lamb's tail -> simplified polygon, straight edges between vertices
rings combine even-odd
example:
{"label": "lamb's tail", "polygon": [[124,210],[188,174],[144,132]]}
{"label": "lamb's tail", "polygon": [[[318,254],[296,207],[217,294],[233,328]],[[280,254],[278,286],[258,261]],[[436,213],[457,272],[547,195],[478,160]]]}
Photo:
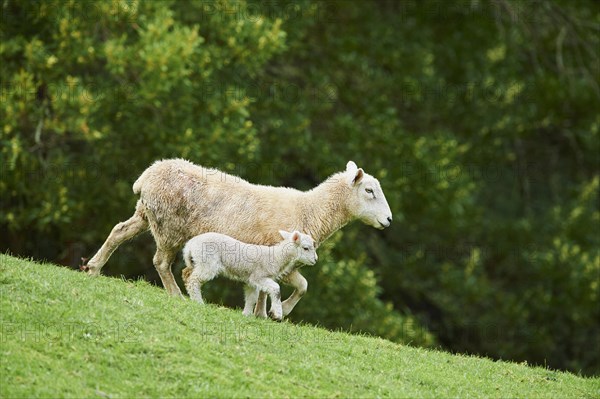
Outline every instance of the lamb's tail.
{"label": "lamb's tail", "polygon": [[183,281],[186,286],[190,276],[193,270],[193,265],[191,251],[184,251],[184,261],[186,265],[186,266],[182,271],[182,277]]}

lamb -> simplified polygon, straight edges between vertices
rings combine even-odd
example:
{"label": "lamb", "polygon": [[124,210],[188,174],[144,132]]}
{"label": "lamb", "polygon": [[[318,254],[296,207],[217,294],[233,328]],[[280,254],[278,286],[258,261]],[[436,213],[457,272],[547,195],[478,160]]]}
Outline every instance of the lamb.
{"label": "lamb", "polygon": [[231,279],[245,282],[245,295],[247,299],[243,314],[248,315],[252,314],[255,300],[247,300],[259,291],[268,293],[271,300],[270,317],[281,322],[283,316],[282,305],[280,295],[280,288],[276,281],[301,265],[314,265],[318,258],[312,237],[297,231],[291,233],[281,230],[282,241],[272,246],[253,245],[244,243],[229,236],[217,233],[207,233],[199,235],[193,238],[184,246],[183,255],[186,266],[183,273],[183,278],[186,288],[192,299],[200,303],[204,303],[201,294],[201,285],[220,275],[224,275]]}
{"label": "lamb", "polygon": [[[290,188],[255,185],[237,177],[212,169],[204,168],[182,159],[158,160],[145,170],[133,185],[133,192],[140,195],[134,214],[130,219],[115,226],[102,246],[87,264],[89,275],[98,275],[114,251],[124,242],[150,229],[157,246],[153,261],[165,288],[170,294],[182,296],[171,271],[171,265],[177,253],[191,237],[208,232],[216,232],[228,235],[243,242],[260,245],[273,245],[280,241],[279,230],[291,231],[296,230],[309,234],[316,240],[317,246],[346,224],[357,219],[380,230],[388,227],[392,220],[392,214],[378,180],[366,173],[353,162],[348,161],[345,171],[334,174],[316,187],[305,192]],[[297,270],[293,270],[281,281],[294,288],[294,292],[282,304],[284,317],[291,311],[307,290],[307,281]],[[256,309],[259,316],[266,317],[265,295],[261,293]]]}

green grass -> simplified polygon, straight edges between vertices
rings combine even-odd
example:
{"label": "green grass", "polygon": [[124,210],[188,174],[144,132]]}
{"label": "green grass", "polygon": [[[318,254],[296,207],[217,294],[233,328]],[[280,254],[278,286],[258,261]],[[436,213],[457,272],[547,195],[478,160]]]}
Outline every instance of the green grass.
{"label": "green grass", "polygon": [[0,398],[34,397],[412,397],[501,397],[600,398],[600,380],[516,364],[403,346],[381,339],[328,331],[320,328],[244,318],[240,311],[208,305],[203,307],[189,301],[169,297],[163,290],[141,281],[134,282],[105,277],[91,278],[82,273],[47,264],[43,265],[0,254],[1,331],[0,342]]}

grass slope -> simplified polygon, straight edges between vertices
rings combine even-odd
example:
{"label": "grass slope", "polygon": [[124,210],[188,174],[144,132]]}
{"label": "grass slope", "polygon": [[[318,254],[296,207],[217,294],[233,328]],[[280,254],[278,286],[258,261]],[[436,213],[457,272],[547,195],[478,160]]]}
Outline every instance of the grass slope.
{"label": "grass slope", "polygon": [[600,397],[600,380],[516,364],[402,346],[380,339],[327,331],[320,328],[244,318],[239,311],[210,306],[201,307],[190,301],[168,297],[163,290],[143,282],[133,282],[104,277],[94,278],[60,267],[38,264],[0,254],[0,357],[0,398],[32,397],[392,397],[523,397],[582,398]]}

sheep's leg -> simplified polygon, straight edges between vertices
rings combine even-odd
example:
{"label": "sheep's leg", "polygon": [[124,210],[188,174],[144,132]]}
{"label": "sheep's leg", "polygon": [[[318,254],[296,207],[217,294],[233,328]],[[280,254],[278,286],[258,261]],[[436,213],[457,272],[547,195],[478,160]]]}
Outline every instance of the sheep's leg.
{"label": "sheep's leg", "polygon": [[285,300],[282,304],[283,316],[289,315],[293,309],[302,297],[306,293],[308,285],[307,280],[296,270],[294,270],[283,279],[283,282],[290,286],[294,287],[294,291],[289,298]]}
{"label": "sheep's leg", "polygon": [[265,318],[267,317],[267,313],[266,309],[267,305],[266,298],[267,300],[267,295],[265,292],[261,291],[257,293],[258,295],[255,308],[254,313],[256,317]]}
{"label": "sheep's leg", "polygon": [[282,308],[279,283],[278,285],[274,280],[268,278],[264,278],[253,282],[256,287],[262,292],[266,292],[269,296],[272,302],[271,307],[269,314],[274,320],[281,321],[283,317],[282,312]]}
{"label": "sheep's leg", "polygon": [[259,291],[253,287],[249,285],[244,285],[245,304],[243,314],[245,316],[249,316],[253,314],[253,311],[258,298]]}
{"label": "sheep's leg", "polygon": [[171,295],[183,297],[183,296],[175,280],[171,270],[171,265],[175,258],[178,251],[172,249],[168,250],[157,248],[153,261],[154,265],[158,272],[164,287]]}
{"label": "sheep's leg", "polygon": [[89,261],[86,266],[89,274],[92,275],[99,275],[102,267],[104,266],[112,254],[122,243],[147,230],[148,228],[148,223],[144,216],[139,201],[134,214],[131,218],[124,222],[118,223],[112,230],[110,234],[102,246],[94,256]]}

